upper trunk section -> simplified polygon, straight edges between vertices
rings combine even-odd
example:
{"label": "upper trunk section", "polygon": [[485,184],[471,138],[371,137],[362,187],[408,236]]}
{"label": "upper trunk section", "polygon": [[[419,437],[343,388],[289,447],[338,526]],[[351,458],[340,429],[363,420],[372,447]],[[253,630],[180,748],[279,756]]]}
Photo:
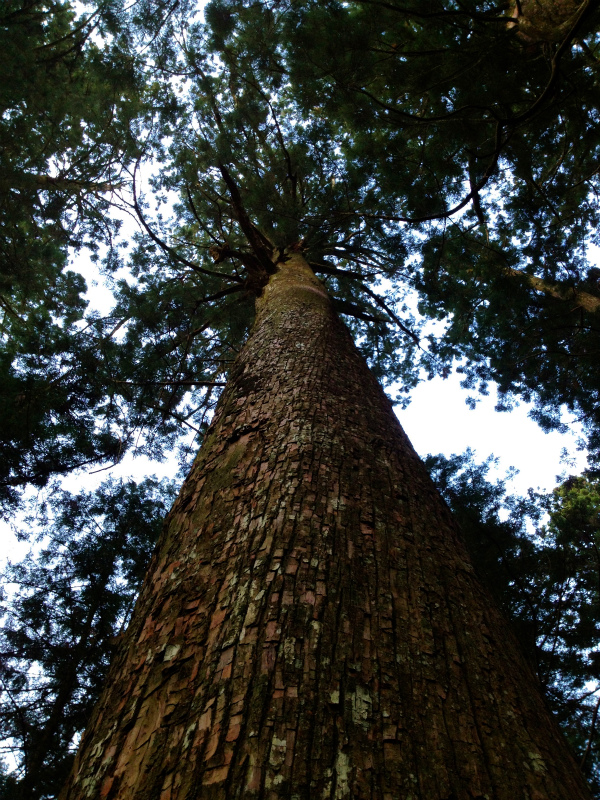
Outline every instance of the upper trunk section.
{"label": "upper trunk section", "polygon": [[325,291],[300,254],[290,254],[259,298],[255,328],[237,361],[204,444],[167,521],[121,651],[112,667],[109,685],[84,736],[71,780],[62,797],[134,800],[198,800],[244,798],[423,800],[581,800],[590,796],[507,626],[477,581],[453,521],[397,421],[390,404],[331,307]]}

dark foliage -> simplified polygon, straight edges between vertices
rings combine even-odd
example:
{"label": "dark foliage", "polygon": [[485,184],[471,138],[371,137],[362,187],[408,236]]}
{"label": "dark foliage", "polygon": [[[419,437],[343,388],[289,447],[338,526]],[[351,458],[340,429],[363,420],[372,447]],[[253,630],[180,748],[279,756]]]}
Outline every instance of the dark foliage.
{"label": "dark foliage", "polygon": [[117,457],[121,446],[115,416],[101,412],[107,389],[93,378],[104,377],[103,353],[83,322],[86,284],[80,275],[67,269],[68,256],[85,244],[95,252],[102,242],[110,244],[119,227],[110,208],[127,180],[126,167],[138,150],[135,128],[142,108],[141,87],[126,40],[115,25],[116,3],[105,2],[77,17],[70,3],[41,0],[6,0],[0,10],[0,352],[0,408],[4,422],[0,444],[0,500],[15,500],[15,489],[28,483],[44,485],[48,477],[90,462]]}
{"label": "dark foliage", "polygon": [[129,617],[163,519],[174,496],[173,484],[148,478],[140,484],[108,481],[94,492],[70,493],[62,490],[53,492],[42,508],[37,510],[26,536],[36,548],[20,563],[7,566],[3,574],[3,623],[0,632],[0,737],[4,742],[4,751],[13,767],[0,784],[0,797],[10,800],[55,797],[71,765],[77,739],[86,724],[104,680],[116,639]]}
{"label": "dark foliage", "polygon": [[[212,27],[211,45],[237,74],[269,86],[276,81],[291,94],[306,125],[327,129],[338,145],[337,184],[345,194],[345,204],[327,210],[327,226],[342,225],[354,231],[353,244],[377,229],[403,240],[395,253],[380,240],[371,238],[370,248],[388,257],[386,301],[393,305],[400,284],[418,292],[420,314],[444,322],[444,332],[421,341],[422,350],[414,353],[426,371],[447,371],[456,361],[468,387],[484,389],[491,380],[498,384],[505,406],[517,395],[535,404],[533,415],[544,428],[560,428],[563,407],[573,410],[587,428],[592,453],[597,453],[600,427],[600,386],[596,366],[600,353],[600,285],[587,248],[596,242],[600,208],[598,201],[599,16],[596,2],[516,3],[364,0],[356,3],[309,0],[290,4],[213,0],[206,11]],[[349,280],[353,296],[367,300],[357,280]],[[366,253],[347,253],[367,265]],[[322,211],[310,218],[323,220]]]}
{"label": "dark foliage", "polygon": [[[555,26],[526,3],[516,19],[511,6],[488,3],[278,2],[215,0],[207,6],[204,25],[192,0],[168,6],[148,0],[125,7],[111,0],[76,18],[69,4],[11,0],[1,16],[5,70],[20,76],[3,88],[0,134],[7,191],[3,195],[4,293],[0,399],[9,423],[2,441],[4,499],[14,499],[16,488],[92,462],[115,462],[136,445],[155,456],[174,446],[183,425],[199,431],[253,317],[253,301],[284,248],[300,247],[325,282],[380,380],[401,382],[404,394],[425,374],[445,373],[458,363],[468,386],[482,389],[495,380],[507,408],[515,395],[534,402],[534,417],[545,427],[560,427],[564,407],[581,417],[596,453],[600,388],[597,368],[600,289],[586,252],[598,225],[598,17],[593,3],[561,3]],[[63,270],[68,247],[105,242],[104,272],[114,276],[115,305],[103,320],[86,314],[82,279]],[[142,230],[128,256],[115,247],[114,202],[138,216]],[[431,318],[444,322],[433,336],[422,325]]]}

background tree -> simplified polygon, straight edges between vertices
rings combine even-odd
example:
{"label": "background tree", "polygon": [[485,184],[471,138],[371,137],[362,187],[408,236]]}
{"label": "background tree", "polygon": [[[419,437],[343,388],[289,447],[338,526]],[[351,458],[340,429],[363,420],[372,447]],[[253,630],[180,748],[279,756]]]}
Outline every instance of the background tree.
{"label": "background tree", "polygon": [[121,3],[106,0],[74,10],[72,3],[41,0],[7,0],[0,10],[0,71],[3,77],[0,93],[0,225],[3,233],[0,243],[0,402],[4,421],[1,441],[0,500],[15,502],[18,488],[28,484],[43,486],[51,475],[100,461],[120,459],[132,430],[108,383],[118,348],[114,336],[119,321],[86,314],[85,282],[81,275],[67,268],[69,255],[86,251],[94,256],[108,248],[108,258],[116,258],[115,240],[121,221],[115,216],[130,183],[128,166],[142,152],[141,126],[148,109],[142,60],[134,53],[132,34],[123,26],[126,16]]}
{"label": "background tree", "polygon": [[163,519],[175,495],[171,482],[147,479],[138,484],[108,481],[95,491],[72,494],[63,490],[53,492],[22,534],[36,547],[24,560],[3,570],[3,623],[0,633],[0,737],[13,765],[4,779],[0,798],[44,798],[57,796],[70,768],[78,738],[86,724],[105,677],[119,631],[126,625]]}

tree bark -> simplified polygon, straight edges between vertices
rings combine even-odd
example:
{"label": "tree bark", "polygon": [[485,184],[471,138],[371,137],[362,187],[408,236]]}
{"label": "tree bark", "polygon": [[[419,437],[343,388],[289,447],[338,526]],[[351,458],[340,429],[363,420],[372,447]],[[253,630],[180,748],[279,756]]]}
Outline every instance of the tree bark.
{"label": "tree bark", "polygon": [[551,43],[560,43],[567,37],[575,34],[581,24],[595,9],[595,0],[543,0],[520,0],[516,2],[511,2],[511,13],[516,22],[509,23],[509,28],[518,25],[518,35],[524,42]]}
{"label": "tree bark", "polygon": [[521,279],[532,288],[537,291],[543,292],[557,299],[571,303],[574,308],[582,308],[590,313],[594,313],[600,310],[600,298],[590,293],[575,287],[566,289],[556,284],[552,284],[538,277],[510,267],[503,267],[503,272],[507,275],[513,276]]}
{"label": "tree bark", "polygon": [[300,254],[292,253],[271,278],[258,302],[256,325],[235,366],[201,450],[169,516],[108,685],[83,738],[73,773],[61,797],[65,800],[209,800],[243,798],[406,800],[574,800],[591,797],[508,627],[477,580],[455,524],[396,419],[389,402],[332,309],[325,291]]}

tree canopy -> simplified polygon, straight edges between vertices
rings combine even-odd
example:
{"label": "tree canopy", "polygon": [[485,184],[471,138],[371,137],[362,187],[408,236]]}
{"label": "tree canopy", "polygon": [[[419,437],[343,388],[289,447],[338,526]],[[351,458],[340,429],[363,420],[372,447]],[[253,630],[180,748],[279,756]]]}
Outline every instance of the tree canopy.
{"label": "tree canopy", "polygon": [[68,256],[85,245],[94,252],[102,240],[110,241],[120,227],[111,205],[123,184],[127,165],[137,151],[135,132],[141,105],[141,85],[134,71],[132,57],[115,24],[116,3],[106,3],[77,17],[70,3],[10,0],[0,9],[0,67],[3,77],[0,93],[0,183],[2,187],[0,206],[0,303],[2,316],[0,354],[0,401],[4,420],[0,480],[2,499],[14,499],[14,488],[29,483],[43,485],[52,473],[60,473],[117,452],[119,443],[110,426],[111,416],[100,412],[106,390],[89,379],[97,371],[105,374],[101,356],[84,335],[85,283],[80,274],[68,268]]}
{"label": "tree canopy", "polygon": [[[597,9],[594,3],[497,4],[493,3],[388,3],[369,0],[363,3],[276,3],[214,2],[207,7],[213,46],[231,69],[263,85],[278,78],[294,98],[304,122],[327,124],[340,156],[336,184],[347,191],[343,206],[329,210],[329,218],[349,226],[354,244],[381,228],[382,238],[393,234],[391,247],[372,237],[367,247],[388,257],[386,276],[391,282],[388,299],[408,285],[418,293],[420,314],[443,322],[444,331],[423,338],[422,349],[411,354],[428,371],[444,371],[457,364],[468,386],[484,388],[491,380],[497,384],[503,406],[518,397],[534,403],[534,416],[546,428],[560,425],[560,409],[572,410],[585,424],[593,453],[597,449],[598,393],[597,375],[599,286],[597,268],[589,258],[589,246],[597,244]],[[369,265],[365,252],[350,255]],[[361,296],[359,285],[349,280],[355,294]]]}
{"label": "tree canopy", "polygon": [[[597,229],[597,13],[594,2],[546,4],[561,20],[551,31],[537,4],[449,3],[262,3],[216,0],[206,5],[204,22],[195,3],[102,3],[77,18],[68,5],[15,1],[2,12],[5,70],[20,76],[4,90],[2,127],[5,179],[5,257],[3,389],[7,426],[3,441],[5,493],[89,462],[115,461],[136,445],[156,454],[173,445],[183,426],[199,431],[253,317],[253,303],[279,249],[299,246],[324,280],[379,377],[389,385],[399,380],[399,399],[424,377],[459,369],[469,387],[499,386],[501,408],[521,398],[534,403],[532,413],[545,428],[560,427],[563,410],[573,411],[587,429],[591,454],[596,453],[599,394],[597,378],[599,283],[588,255]],[[65,269],[67,248],[85,243],[101,250],[105,274],[113,275],[115,305],[108,315],[86,315],[82,277]],[[141,227],[134,250],[120,251],[115,241],[116,203],[138,216]]]}

